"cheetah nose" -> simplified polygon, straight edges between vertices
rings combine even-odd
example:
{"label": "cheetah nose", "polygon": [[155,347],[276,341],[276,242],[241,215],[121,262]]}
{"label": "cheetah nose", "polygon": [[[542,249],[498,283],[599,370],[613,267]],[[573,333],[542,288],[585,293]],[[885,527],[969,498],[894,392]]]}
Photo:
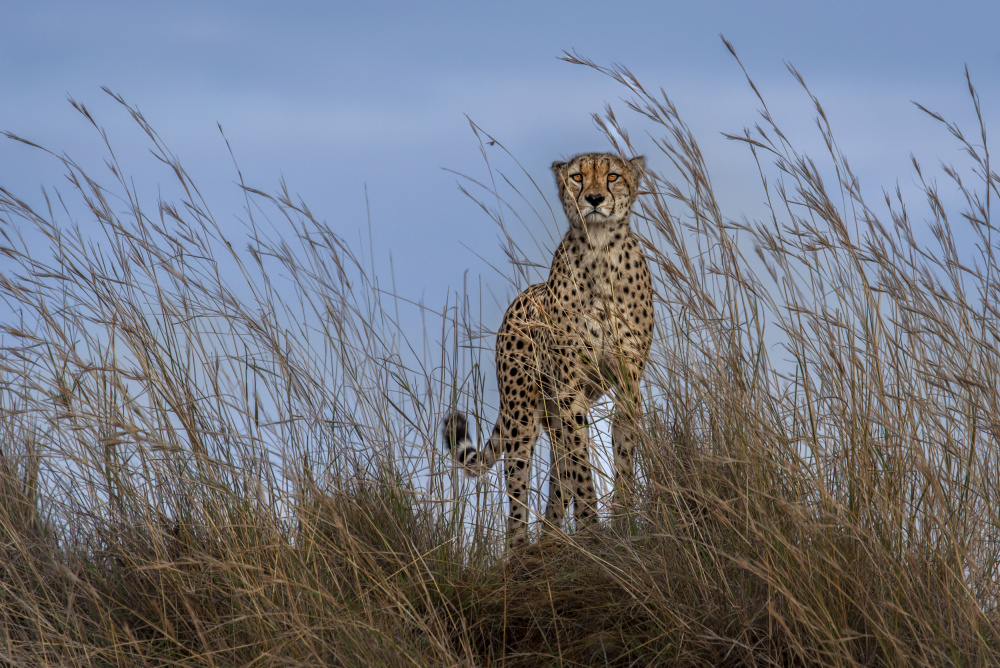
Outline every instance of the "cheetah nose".
{"label": "cheetah nose", "polygon": [[595,207],[603,202],[605,198],[603,195],[597,194],[590,194],[585,197],[586,201]]}

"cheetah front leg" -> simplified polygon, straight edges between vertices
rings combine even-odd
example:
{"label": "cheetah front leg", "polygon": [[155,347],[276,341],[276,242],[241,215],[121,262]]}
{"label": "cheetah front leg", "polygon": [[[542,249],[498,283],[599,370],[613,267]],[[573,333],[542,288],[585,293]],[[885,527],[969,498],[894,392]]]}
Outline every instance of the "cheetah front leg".
{"label": "cheetah front leg", "polygon": [[546,429],[550,437],[553,458],[546,516],[546,529],[556,528],[560,525],[570,501],[574,503],[574,517],[578,530],[597,520],[597,500],[589,458],[590,434],[587,418],[588,404],[582,396],[568,395],[555,402],[554,411],[547,407],[546,416]]}
{"label": "cheetah front leg", "polygon": [[[544,423],[550,438],[550,448],[551,462],[549,472],[549,480],[548,497],[543,526],[543,531],[548,531],[558,528],[562,522],[573,496],[572,488],[568,482],[568,471],[563,475],[567,459],[563,449],[552,434],[560,433],[556,420],[558,413],[554,402],[546,402]],[[567,480],[566,485],[561,481]]]}
{"label": "cheetah front leg", "polygon": [[615,380],[615,405],[612,420],[612,440],[615,458],[615,486],[613,508],[616,514],[622,510],[631,496],[635,493],[634,484],[635,472],[634,455],[634,447],[638,439],[643,418],[643,410],[639,385],[644,365],[622,359],[618,376]]}

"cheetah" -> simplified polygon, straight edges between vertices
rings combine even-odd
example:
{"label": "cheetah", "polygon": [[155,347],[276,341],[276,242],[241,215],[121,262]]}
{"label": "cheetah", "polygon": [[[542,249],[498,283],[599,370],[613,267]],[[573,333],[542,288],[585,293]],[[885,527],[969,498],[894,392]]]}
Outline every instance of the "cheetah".
{"label": "cheetah", "polygon": [[478,450],[471,440],[465,415],[453,412],[445,417],[442,430],[445,444],[457,460],[471,475],[481,475],[495,463],[502,451],[506,470],[506,489],[510,504],[507,537],[511,547],[527,542],[527,487],[534,445],[543,427],[550,437],[552,456],[544,531],[559,526],[571,502],[577,529],[597,520],[597,502],[589,456],[591,446],[587,416],[591,405],[613,388],[615,397],[612,431],[615,465],[615,507],[634,478],[633,445],[642,411],[638,385],[650,352],[654,326],[651,276],[638,239],[630,229],[630,218],[645,167],[643,156],[627,160],[611,154],[587,153],[552,165],[570,229],[556,249],[547,282],[531,285],[507,309],[496,339],[496,362],[500,401],[499,416],[487,443]]}

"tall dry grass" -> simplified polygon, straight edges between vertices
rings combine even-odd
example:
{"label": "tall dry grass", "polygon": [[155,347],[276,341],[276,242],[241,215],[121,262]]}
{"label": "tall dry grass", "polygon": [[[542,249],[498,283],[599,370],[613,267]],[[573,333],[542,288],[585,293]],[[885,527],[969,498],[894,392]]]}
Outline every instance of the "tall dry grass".
{"label": "tall dry grass", "polygon": [[[600,67],[573,54],[566,59],[612,76],[631,92],[629,107],[661,134],[640,216],[659,299],[658,339],[645,384],[648,419],[641,450],[642,473],[630,520],[503,554],[497,479],[470,485],[455,474],[437,443],[440,416],[456,402],[492,419],[479,393],[484,381],[468,332],[478,331],[466,299],[444,307],[427,333],[401,331],[396,298],[337,235],[283,187],[274,195],[244,185],[246,236],[228,237],[187,173],[138,111],[122,102],[170,176],[154,198],[135,186],[108,142],[105,184],[59,153],[70,187],[35,209],[0,187],[1,293],[13,316],[3,327],[0,388],[0,661],[24,665],[537,665],[996,665],[1000,660],[998,594],[997,285],[990,210],[998,191],[982,126],[973,138],[941,120],[968,154],[969,168],[944,171],[967,205],[949,212],[933,179],[915,162],[931,219],[912,220],[898,192],[867,203],[816,99],[812,99],[827,153],[801,155],[776,125],[763,98],[760,123],[735,138],[756,157],[770,218],[739,223],[719,209],[699,146],[665,94],[647,91],[626,69]],[[598,122],[626,154],[629,136],[610,109]],[[75,105],[104,137],[86,107]]]}

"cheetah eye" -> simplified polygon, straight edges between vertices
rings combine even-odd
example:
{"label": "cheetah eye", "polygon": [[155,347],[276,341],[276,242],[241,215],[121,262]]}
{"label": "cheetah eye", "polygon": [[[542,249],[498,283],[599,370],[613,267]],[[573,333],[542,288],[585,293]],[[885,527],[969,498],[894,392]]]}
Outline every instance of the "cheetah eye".
{"label": "cheetah eye", "polygon": [[620,175],[613,173],[608,175],[607,180],[610,182],[614,182],[618,180]]}
{"label": "cheetah eye", "polygon": [[583,178],[581,174],[572,174],[570,178],[575,182],[579,183],[582,182],[582,178]]}

